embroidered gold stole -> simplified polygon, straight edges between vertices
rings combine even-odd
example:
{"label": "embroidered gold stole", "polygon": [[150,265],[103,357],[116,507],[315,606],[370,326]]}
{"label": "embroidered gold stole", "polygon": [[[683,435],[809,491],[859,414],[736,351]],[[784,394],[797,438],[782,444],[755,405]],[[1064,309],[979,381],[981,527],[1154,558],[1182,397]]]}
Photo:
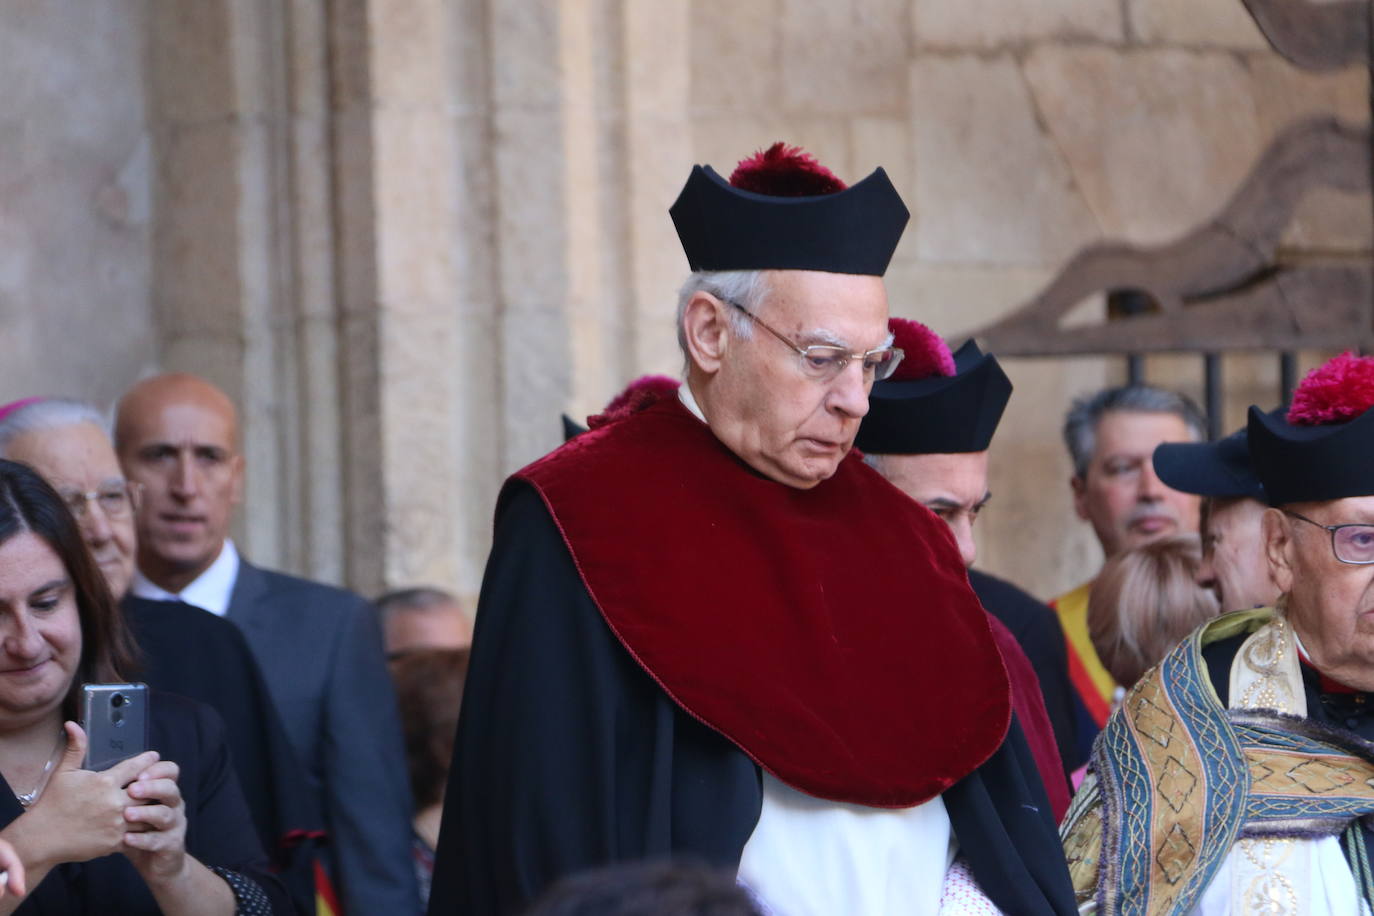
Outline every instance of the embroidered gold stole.
{"label": "embroidered gold stole", "polygon": [[[1358,817],[1374,812],[1374,744],[1308,721],[1292,630],[1270,608],[1225,615],[1200,628],[1133,686],[1093,747],[1093,769],[1066,816],[1061,835],[1082,912],[1106,914],[1184,914],[1192,910],[1236,843],[1245,854],[1234,859],[1232,903],[1247,912],[1300,913],[1306,892],[1306,855],[1294,855],[1293,844],[1346,832]],[[1207,644],[1248,632],[1231,670],[1232,710],[1224,709],[1211,685],[1201,651]],[[1356,879],[1368,900],[1371,881]],[[1353,842],[1351,850],[1363,857],[1363,842]],[[1350,835],[1358,841],[1358,824]]]}

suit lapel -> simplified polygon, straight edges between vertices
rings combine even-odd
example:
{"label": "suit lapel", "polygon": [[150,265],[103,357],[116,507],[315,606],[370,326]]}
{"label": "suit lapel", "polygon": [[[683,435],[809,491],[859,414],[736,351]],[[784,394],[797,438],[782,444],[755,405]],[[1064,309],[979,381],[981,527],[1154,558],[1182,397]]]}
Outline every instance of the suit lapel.
{"label": "suit lapel", "polygon": [[230,602],[226,617],[246,631],[256,629],[261,619],[262,600],[268,591],[267,578],[262,571],[241,559],[238,574],[231,593]]}

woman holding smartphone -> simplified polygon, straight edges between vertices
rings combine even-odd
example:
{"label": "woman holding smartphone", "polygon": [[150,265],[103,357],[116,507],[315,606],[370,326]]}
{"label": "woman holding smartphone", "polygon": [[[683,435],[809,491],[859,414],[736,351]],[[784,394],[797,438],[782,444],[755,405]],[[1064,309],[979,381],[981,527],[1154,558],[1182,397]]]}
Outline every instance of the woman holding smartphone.
{"label": "woman holding smartphone", "polygon": [[0,913],[104,913],[206,916],[291,912],[285,893],[264,868],[265,860],[230,763],[221,721],[209,708],[174,695],[154,693],[150,698],[149,749],[99,772],[82,769],[87,737],[74,720],[82,683],[126,681],[133,668],[134,648],[100,572],[88,554],[75,521],[54,489],[24,465],[0,460],[0,778],[0,840],[11,845],[21,864],[27,896],[12,884],[0,903]]}

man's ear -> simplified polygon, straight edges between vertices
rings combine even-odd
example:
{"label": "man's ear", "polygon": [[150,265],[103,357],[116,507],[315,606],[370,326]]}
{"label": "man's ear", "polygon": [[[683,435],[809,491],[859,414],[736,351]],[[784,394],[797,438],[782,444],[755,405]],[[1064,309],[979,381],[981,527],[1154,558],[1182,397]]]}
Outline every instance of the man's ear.
{"label": "man's ear", "polygon": [[1089,520],[1086,504],[1086,483],[1083,477],[1076,474],[1070,477],[1070,483],[1075,511],[1081,520]]}
{"label": "man's ear", "polygon": [[713,375],[718,370],[730,343],[730,327],[724,304],[717,298],[703,291],[696,291],[685,307],[683,317],[683,334],[689,361],[707,375]]}
{"label": "man's ear", "polygon": [[1270,579],[1281,594],[1287,594],[1291,589],[1294,577],[1294,557],[1295,543],[1290,522],[1279,509],[1268,508],[1261,519],[1264,546]]}

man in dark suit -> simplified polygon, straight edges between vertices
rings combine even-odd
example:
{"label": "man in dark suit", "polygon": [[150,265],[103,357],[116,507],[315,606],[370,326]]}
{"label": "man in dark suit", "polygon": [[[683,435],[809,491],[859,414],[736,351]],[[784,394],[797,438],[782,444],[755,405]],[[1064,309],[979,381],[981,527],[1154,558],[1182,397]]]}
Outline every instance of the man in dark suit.
{"label": "man in dark suit", "polygon": [[228,536],[234,508],[241,497],[245,461],[239,451],[236,409],[216,387],[193,375],[156,376],[137,385],[120,400],[116,425],[116,447],[127,477],[144,488],[138,515],[138,567],[131,591],[144,599],[181,601],[227,618],[239,626],[252,649],[325,814],[335,875],[346,913],[413,913],[419,909],[409,849],[411,804],[393,689],[386,671],[379,628],[371,607],[360,597],[343,590],[254,567],[242,559]]}

